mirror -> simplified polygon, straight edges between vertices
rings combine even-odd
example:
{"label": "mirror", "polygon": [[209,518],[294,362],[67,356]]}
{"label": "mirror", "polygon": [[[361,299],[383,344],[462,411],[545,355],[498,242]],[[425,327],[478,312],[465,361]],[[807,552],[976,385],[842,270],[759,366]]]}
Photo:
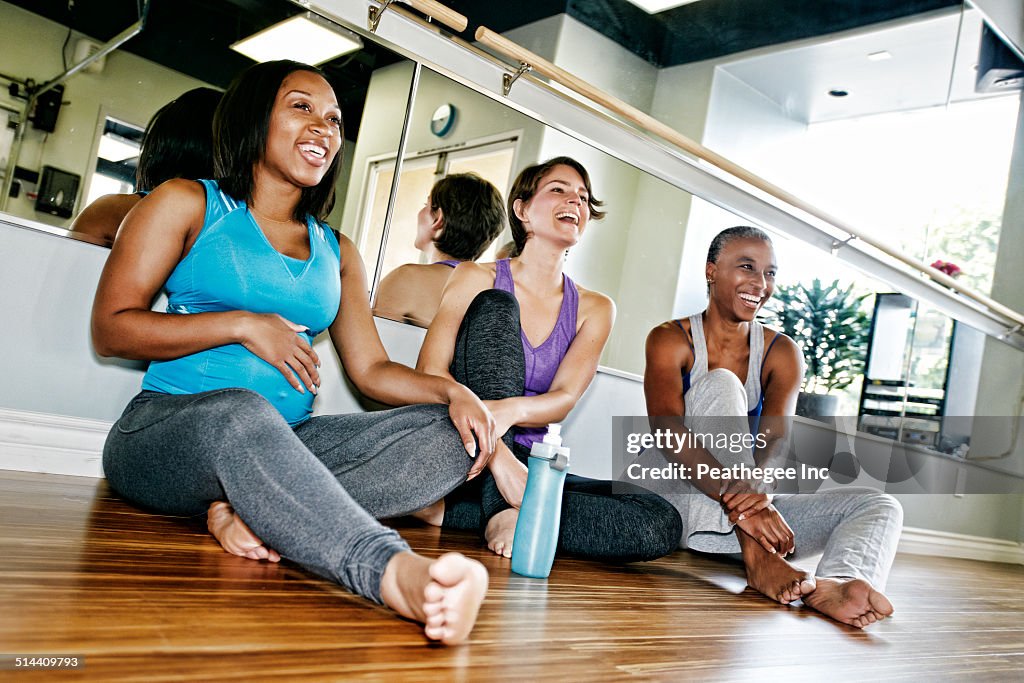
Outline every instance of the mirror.
{"label": "mirror", "polygon": [[[682,244],[683,227],[678,218],[681,208],[689,203],[690,195],[537,121],[427,69],[423,71],[412,112],[407,155],[403,162],[396,209],[385,248],[381,277],[403,263],[425,263],[425,256],[413,247],[416,231],[416,216],[435,180],[448,173],[473,171],[489,179],[505,196],[513,179],[522,168],[563,154],[579,160],[589,171],[595,196],[605,202],[606,218],[592,222],[582,240],[567,256],[566,272],[580,285],[610,295],[618,304],[618,318],[602,360],[602,365],[627,372],[642,373],[644,340],[650,328],[671,317]],[[433,112],[449,103],[458,114],[449,134],[441,138],[430,132]],[[493,260],[494,250],[511,237],[508,231],[498,238],[481,260]],[[402,312],[377,309],[378,315],[403,320]],[[376,256],[375,247],[363,253],[365,262],[373,264]]]}
{"label": "mirror", "polygon": [[[151,2],[144,31],[104,58],[99,66],[72,75],[64,84],[52,132],[36,128],[40,117],[24,126],[20,149],[15,149],[15,132],[10,127],[25,106],[28,78],[37,84],[49,81],[137,20],[135,0],[114,2],[0,1],[0,38],[5,46],[0,58],[0,80],[5,80],[0,102],[0,173],[5,172],[11,151],[17,151],[15,182],[17,196],[7,200],[4,212],[59,228],[68,228],[71,218],[36,209],[45,167],[52,167],[78,179],[68,211],[74,216],[100,194],[134,192],[134,166],[141,132],[157,109],[185,91],[202,86],[224,89],[252,60],[228,48],[232,44],[302,10],[287,0]],[[410,62],[366,39],[362,48],[321,65],[335,88],[344,116],[344,168],[337,190],[337,206],[327,222],[348,232],[360,219],[360,211],[349,203],[349,175],[361,135],[371,135],[381,147],[396,148],[402,127],[406,94],[397,108],[384,107],[393,117],[369,120],[364,115],[371,73],[405,65],[399,89],[409,90]],[[352,196],[360,197],[363,177],[359,176]],[[13,96],[6,86],[18,88]]]}

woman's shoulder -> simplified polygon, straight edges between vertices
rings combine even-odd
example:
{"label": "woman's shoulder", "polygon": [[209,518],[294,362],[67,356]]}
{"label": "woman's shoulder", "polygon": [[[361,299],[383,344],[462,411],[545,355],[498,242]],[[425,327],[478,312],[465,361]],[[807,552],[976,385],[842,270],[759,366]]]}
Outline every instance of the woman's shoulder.
{"label": "woman's shoulder", "polygon": [[763,324],[765,362],[765,367],[770,369],[773,367],[785,365],[802,364],[803,360],[802,352],[798,344],[791,337],[776,329]]}
{"label": "woman's shoulder", "polygon": [[[496,270],[497,264],[494,262],[486,262],[482,263],[470,261],[463,261],[456,266],[451,272],[450,281],[466,284],[472,283],[477,285],[489,287],[493,282],[496,275]],[[442,267],[447,268],[447,266],[437,266]]]}
{"label": "woman's shoulder", "polygon": [[675,319],[666,321],[654,327],[648,335],[648,343],[654,343],[665,346],[672,346],[681,345],[689,349],[689,322],[687,318]]}
{"label": "woman's shoulder", "polygon": [[614,316],[616,312],[616,307],[614,302],[609,296],[597,291],[587,289],[578,285],[576,287],[578,294],[580,311],[586,315],[602,314]]}

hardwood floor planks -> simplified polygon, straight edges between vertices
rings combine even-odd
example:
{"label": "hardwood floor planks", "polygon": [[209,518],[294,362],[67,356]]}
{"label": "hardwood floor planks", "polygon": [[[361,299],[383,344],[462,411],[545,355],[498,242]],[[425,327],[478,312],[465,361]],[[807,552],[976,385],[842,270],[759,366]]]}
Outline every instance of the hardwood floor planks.
{"label": "hardwood floor planks", "polygon": [[897,608],[895,617],[865,632],[842,626],[800,606],[778,606],[746,588],[740,566],[680,552],[652,563],[612,566],[560,558],[546,583],[512,575],[505,560],[491,555],[472,534],[443,532],[410,522],[397,525],[416,550],[433,556],[453,547],[481,560],[491,570],[491,589],[470,643],[455,649],[428,645],[416,625],[289,564],[258,563],[226,555],[205,532],[204,521],[153,515],[129,506],[94,479],[0,471],[0,654],[75,654],[86,659],[84,670],[19,672],[17,680],[322,680],[650,680],[920,680],[968,676],[982,680],[1018,678],[1024,669],[1024,567],[899,555],[887,591]]}

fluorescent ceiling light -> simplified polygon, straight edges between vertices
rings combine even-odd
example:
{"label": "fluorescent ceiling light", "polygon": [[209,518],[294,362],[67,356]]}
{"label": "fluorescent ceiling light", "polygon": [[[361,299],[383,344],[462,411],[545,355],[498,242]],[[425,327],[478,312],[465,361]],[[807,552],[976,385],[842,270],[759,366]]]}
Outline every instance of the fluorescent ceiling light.
{"label": "fluorescent ceiling light", "polygon": [[654,14],[697,1],[698,0],[627,0],[632,4],[642,9],[650,14]]}
{"label": "fluorescent ceiling light", "polygon": [[887,60],[892,58],[892,55],[887,51],[883,50],[883,51],[874,52],[867,55],[867,58],[872,61],[882,61]]}
{"label": "fluorescent ceiling light", "polygon": [[258,62],[264,62],[281,59],[289,59],[312,65],[318,65],[342,55],[362,49],[364,45],[358,36],[326,21],[309,12],[291,17],[234,44],[230,47]]}
{"label": "fluorescent ceiling light", "polygon": [[133,158],[138,156],[140,151],[139,145],[125,142],[120,139],[110,135],[103,135],[100,139],[98,152],[98,156],[109,161],[118,162]]}

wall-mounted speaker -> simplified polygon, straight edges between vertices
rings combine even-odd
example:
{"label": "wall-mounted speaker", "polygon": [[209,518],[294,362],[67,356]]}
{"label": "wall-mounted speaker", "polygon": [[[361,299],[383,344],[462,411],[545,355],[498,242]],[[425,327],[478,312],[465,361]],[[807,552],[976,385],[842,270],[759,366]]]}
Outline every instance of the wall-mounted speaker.
{"label": "wall-mounted speaker", "polygon": [[976,78],[976,92],[1007,92],[1024,89],[1024,63],[987,25],[983,24]]}
{"label": "wall-mounted speaker", "polygon": [[54,132],[62,103],[64,85],[58,85],[41,94],[37,100],[35,110],[32,119],[33,128],[47,132]]}
{"label": "wall-mounted speaker", "polygon": [[64,171],[51,166],[43,166],[35,208],[36,211],[58,216],[62,218],[70,218],[73,214],[81,177],[77,174]]}

